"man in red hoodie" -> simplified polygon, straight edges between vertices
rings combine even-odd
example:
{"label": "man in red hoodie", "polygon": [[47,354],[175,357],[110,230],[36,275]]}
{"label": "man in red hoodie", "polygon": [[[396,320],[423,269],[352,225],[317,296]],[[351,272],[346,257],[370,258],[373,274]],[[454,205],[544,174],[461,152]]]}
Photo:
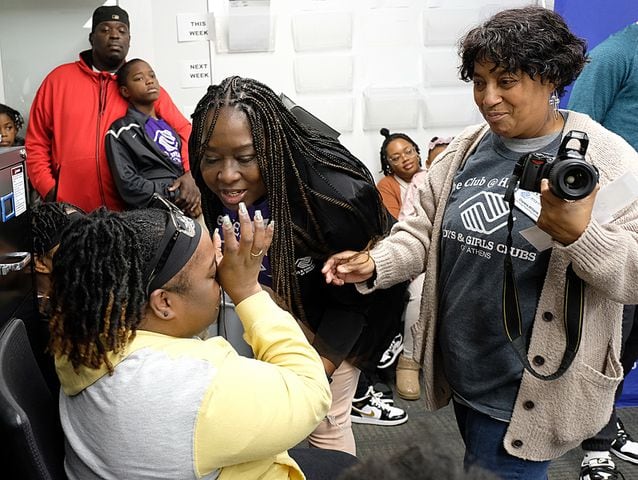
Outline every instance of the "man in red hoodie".
{"label": "man in red hoodie", "polygon": [[[124,210],[124,205],[114,185],[105,151],[105,135],[112,122],[126,114],[128,104],[120,95],[114,74],[125,61],[130,45],[129,19],[126,11],[117,6],[101,6],[94,11],[89,39],[92,49],[81,52],[78,61],[59,66],[47,75],[40,87],[32,104],[26,136],[27,168],[29,179],[40,195],[47,200],[56,200],[68,202],[88,212],[102,206],[115,210]],[[178,192],[176,203],[194,218],[201,213],[200,194],[190,172],[187,147],[192,125],[179,111],[163,88],[155,106],[157,112],[175,129],[182,139],[182,156],[185,173],[173,186]]]}

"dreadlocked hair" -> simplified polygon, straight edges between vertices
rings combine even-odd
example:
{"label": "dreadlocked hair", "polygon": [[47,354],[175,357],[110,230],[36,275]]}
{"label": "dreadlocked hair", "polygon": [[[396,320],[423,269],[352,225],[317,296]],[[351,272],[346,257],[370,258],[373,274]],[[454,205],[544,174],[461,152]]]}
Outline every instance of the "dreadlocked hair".
{"label": "dreadlocked hair", "polygon": [[217,227],[217,218],[223,211],[222,203],[206,185],[201,174],[201,162],[206,147],[211,138],[221,109],[225,107],[237,108],[246,113],[250,126],[262,180],[266,188],[271,217],[277,227],[270,250],[272,273],[273,289],[283,301],[285,307],[304,320],[304,315],[295,268],[295,245],[299,246],[315,258],[326,258],[331,253],[317,218],[317,204],[330,204],[360,217],[363,225],[373,222],[386,226],[387,220],[379,197],[378,219],[367,219],[359,209],[346,201],[335,186],[330,185],[330,194],[314,190],[309,182],[310,174],[321,176],[320,167],[342,172],[347,175],[374,185],[373,177],[367,168],[337,141],[301,124],[269,87],[253,79],[234,76],[225,79],[218,85],[210,86],[193,113],[193,129],[189,142],[189,155],[192,173],[201,191],[203,216],[210,229]]}
{"label": "dreadlocked hair", "polygon": [[396,132],[391,134],[387,128],[381,128],[380,133],[384,138],[380,151],[380,159],[382,171],[380,172],[387,176],[392,174],[392,169],[388,161],[387,150],[388,145],[395,139],[402,139],[410,143],[414,148],[416,152],[420,155],[420,151],[419,147],[414,140],[411,139],[407,134]]}
{"label": "dreadlocked hair", "polygon": [[73,226],[61,240],[59,249],[54,256],[52,277],[53,291],[51,298],[53,314],[50,323],[50,336],[49,351],[56,356],[66,355],[76,370],[81,366],[97,369],[105,366],[111,374],[114,368],[107,354],[122,352],[134,337],[147,301],[143,276],[144,265],[151,260],[161,241],[167,218],[167,213],[157,209],[139,210],[121,213],[100,209],[75,221]]}
{"label": "dreadlocked hair", "polygon": [[80,209],[66,202],[43,202],[31,208],[31,228],[33,243],[33,252],[37,255],[43,256],[58,243],[65,228],[73,222],[73,218],[69,215],[73,212],[85,213]]}

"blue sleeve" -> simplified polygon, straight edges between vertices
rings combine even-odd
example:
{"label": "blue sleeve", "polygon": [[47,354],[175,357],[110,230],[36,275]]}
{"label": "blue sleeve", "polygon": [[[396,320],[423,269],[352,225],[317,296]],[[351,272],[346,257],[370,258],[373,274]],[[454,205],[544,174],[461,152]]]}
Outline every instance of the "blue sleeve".
{"label": "blue sleeve", "polygon": [[627,49],[622,42],[612,36],[592,50],[590,56],[590,62],[585,67],[576,81],[570,95],[568,109],[587,114],[593,119],[603,124],[607,113],[614,102],[616,95],[623,86],[631,71],[633,60],[634,52]]}

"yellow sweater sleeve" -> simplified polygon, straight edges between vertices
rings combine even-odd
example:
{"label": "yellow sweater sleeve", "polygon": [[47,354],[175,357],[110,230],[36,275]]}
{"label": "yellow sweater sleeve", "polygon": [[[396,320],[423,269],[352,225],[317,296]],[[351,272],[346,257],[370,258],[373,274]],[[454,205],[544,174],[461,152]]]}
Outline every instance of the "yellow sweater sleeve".
{"label": "yellow sweater sleeve", "polygon": [[305,438],[325,416],[331,403],[331,394],[322,363],[314,348],[310,345],[292,316],[274,303],[265,291],[245,299],[235,308],[244,326],[246,340],[253,348],[255,359],[241,357],[229,348],[222,357],[215,361],[218,370],[203,400],[196,426],[195,442],[196,468],[202,474],[221,466],[230,466],[222,470],[222,479],[241,478],[289,478],[280,474],[290,468],[290,478],[302,478],[295,463],[284,452]]}

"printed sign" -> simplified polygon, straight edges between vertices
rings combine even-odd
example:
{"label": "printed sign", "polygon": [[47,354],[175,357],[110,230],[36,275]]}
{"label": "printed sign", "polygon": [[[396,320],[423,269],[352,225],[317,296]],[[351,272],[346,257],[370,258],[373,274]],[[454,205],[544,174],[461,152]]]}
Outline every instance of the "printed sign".
{"label": "printed sign", "polygon": [[26,211],[27,207],[26,190],[24,171],[24,166],[21,165],[11,168],[11,174],[13,191],[14,197],[13,197],[15,212],[15,216],[18,216]]}
{"label": "printed sign", "polygon": [[177,14],[177,28],[178,42],[209,41],[209,29],[208,14]]}
{"label": "printed sign", "polygon": [[205,87],[211,84],[211,77],[210,64],[208,59],[201,59],[203,60],[183,61],[181,85],[184,88],[190,88]]}

